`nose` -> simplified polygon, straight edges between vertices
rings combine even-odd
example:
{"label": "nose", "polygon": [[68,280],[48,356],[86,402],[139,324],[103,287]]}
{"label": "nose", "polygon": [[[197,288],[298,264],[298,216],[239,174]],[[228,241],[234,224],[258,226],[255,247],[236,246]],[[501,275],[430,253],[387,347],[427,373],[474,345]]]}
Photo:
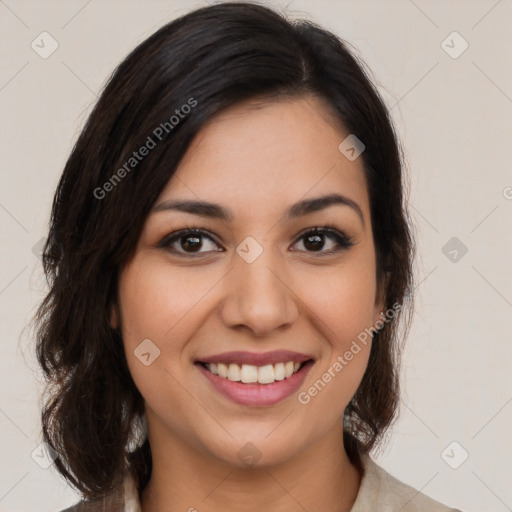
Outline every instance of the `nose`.
{"label": "nose", "polygon": [[266,250],[252,263],[247,262],[237,254],[234,255],[234,267],[226,277],[226,295],[220,306],[220,316],[226,326],[240,330],[249,330],[254,336],[261,337],[269,336],[275,331],[290,328],[296,321],[299,316],[300,309],[298,296],[286,281],[285,274],[275,258],[270,257],[271,250]]}

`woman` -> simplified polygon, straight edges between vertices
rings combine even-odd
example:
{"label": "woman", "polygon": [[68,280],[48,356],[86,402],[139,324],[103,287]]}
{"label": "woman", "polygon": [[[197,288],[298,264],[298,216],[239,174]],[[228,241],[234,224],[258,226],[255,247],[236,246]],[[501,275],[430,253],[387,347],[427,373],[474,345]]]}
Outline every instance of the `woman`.
{"label": "woman", "polygon": [[453,511],[392,477],[369,458],[395,417],[398,399],[398,319],[408,325],[412,287],[412,240],[407,221],[399,148],[389,116],[372,83],[341,40],[310,22],[290,22],[271,10],[254,4],[225,3],[200,9],[170,23],[139,45],[118,67],[96,105],[67,162],[55,196],[44,264],[51,288],[38,313],[39,330],[37,356],[52,389],[42,413],[43,438],[59,455],[54,464],[64,476],[86,499],[68,511],[259,510],[270,505],[272,510],[345,511]]}

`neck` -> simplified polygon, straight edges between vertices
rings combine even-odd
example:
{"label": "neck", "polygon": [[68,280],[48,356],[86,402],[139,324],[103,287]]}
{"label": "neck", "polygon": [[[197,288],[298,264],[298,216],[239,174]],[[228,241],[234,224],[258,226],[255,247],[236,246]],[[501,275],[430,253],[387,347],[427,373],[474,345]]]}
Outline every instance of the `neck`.
{"label": "neck", "polygon": [[254,467],[234,467],[216,458],[210,457],[166,433],[165,438],[159,435],[158,429],[149,433],[150,445],[159,449],[152,449],[153,465],[151,477],[142,493],[141,504],[142,512],[172,511],[190,511],[213,512],[229,510],[235,505],[238,512],[270,509],[274,512],[288,512],[302,510],[317,512],[328,510],[339,512],[349,512],[356,498],[361,478],[359,471],[350,461],[343,446],[342,425],[341,420],[323,438],[294,457],[280,464]]}

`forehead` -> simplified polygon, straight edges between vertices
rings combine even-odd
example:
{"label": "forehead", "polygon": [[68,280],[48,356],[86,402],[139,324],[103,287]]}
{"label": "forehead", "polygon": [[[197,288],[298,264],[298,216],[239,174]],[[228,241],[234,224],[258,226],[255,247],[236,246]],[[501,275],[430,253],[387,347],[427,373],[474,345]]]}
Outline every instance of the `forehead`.
{"label": "forehead", "polygon": [[283,207],[304,198],[337,192],[356,201],[364,212],[368,210],[368,199],[362,159],[348,160],[337,147],[349,134],[331,114],[325,103],[314,95],[275,102],[252,102],[234,106],[215,116],[196,136],[173,176],[158,200],[179,199],[206,200],[222,204],[231,205],[233,210],[251,220],[264,214],[274,215],[282,211]]}

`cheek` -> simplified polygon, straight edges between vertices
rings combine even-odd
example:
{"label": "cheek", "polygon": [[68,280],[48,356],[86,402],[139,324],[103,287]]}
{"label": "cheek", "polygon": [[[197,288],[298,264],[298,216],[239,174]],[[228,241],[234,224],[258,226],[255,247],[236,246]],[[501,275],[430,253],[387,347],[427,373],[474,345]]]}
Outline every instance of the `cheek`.
{"label": "cheek", "polygon": [[343,353],[351,343],[362,332],[374,324],[376,311],[376,285],[374,261],[371,254],[365,253],[358,257],[353,257],[344,265],[331,269],[327,272],[323,269],[308,276],[301,286],[302,292],[302,298],[312,313],[312,321],[316,320],[318,329],[321,329],[333,352]]}
{"label": "cheek", "polygon": [[184,349],[188,340],[192,335],[196,320],[194,314],[201,299],[213,285],[213,277],[199,278],[191,282],[189,274],[154,260],[150,261],[139,256],[124,268],[119,280],[119,295],[123,342],[128,366],[135,384],[146,401],[146,406],[157,410],[165,403],[164,409],[160,413],[170,425],[177,421],[169,412],[180,410],[183,419],[190,411],[190,395],[184,390],[183,383],[187,381],[182,369],[186,366],[186,353]]}
{"label": "cheek", "polygon": [[340,415],[358,388],[367,366],[371,345],[371,333],[370,328],[374,323],[375,313],[376,284],[374,263],[371,254],[357,258],[353,258],[347,265],[328,272],[317,272],[302,283],[302,288],[311,321],[322,334],[324,339],[321,360],[297,397],[299,402],[310,410],[310,417],[322,417],[327,425]]}
{"label": "cheek", "polygon": [[158,262],[147,264],[142,260],[133,262],[125,268],[120,278],[119,289],[120,305],[125,343],[127,347],[132,349],[144,339],[149,338],[166,351],[177,352],[180,348],[180,340],[187,339],[187,332],[192,328],[194,312],[201,300],[214,285],[215,279],[211,272],[195,276],[192,283],[190,272]]}
{"label": "cheek", "polygon": [[134,381],[146,400],[150,402],[158,394],[158,390],[174,384],[173,376],[179,379],[182,360],[185,356],[183,349],[191,334],[193,311],[200,298],[206,291],[210,281],[192,286],[189,279],[185,279],[186,273],[174,270],[154,262],[150,265],[144,263],[143,258],[135,258],[122,272],[119,282],[119,296],[122,325],[123,341],[128,365]]}

